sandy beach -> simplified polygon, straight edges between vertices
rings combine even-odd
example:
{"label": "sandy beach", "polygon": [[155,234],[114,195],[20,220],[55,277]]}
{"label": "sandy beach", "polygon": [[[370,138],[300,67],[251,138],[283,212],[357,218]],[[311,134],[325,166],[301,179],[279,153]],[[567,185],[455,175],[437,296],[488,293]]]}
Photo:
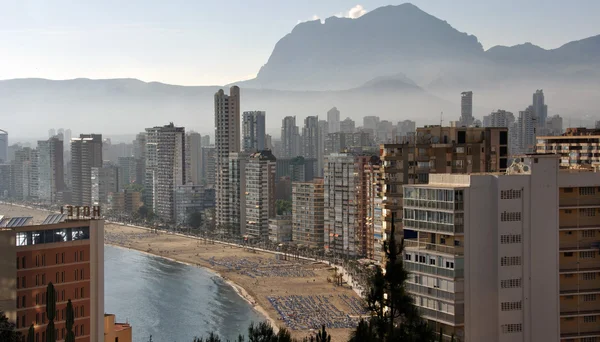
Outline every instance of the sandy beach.
{"label": "sandy beach", "polygon": [[[357,308],[360,298],[350,287],[335,286],[327,279],[333,277],[334,271],[329,265],[300,260],[285,260],[273,254],[184,236],[165,233],[154,233],[146,229],[107,223],[105,227],[105,243],[125,248],[129,248],[212,270],[234,287],[240,296],[249,302],[275,326],[289,328],[293,337],[302,338],[314,332],[310,326],[322,321],[332,322],[340,328],[327,329],[334,342],[347,341],[350,333],[352,324],[360,313]],[[39,210],[0,204],[0,214],[11,217],[22,216],[34,216],[34,223],[41,223],[49,213]],[[282,317],[282,312],[286,317],[286,322]]]}

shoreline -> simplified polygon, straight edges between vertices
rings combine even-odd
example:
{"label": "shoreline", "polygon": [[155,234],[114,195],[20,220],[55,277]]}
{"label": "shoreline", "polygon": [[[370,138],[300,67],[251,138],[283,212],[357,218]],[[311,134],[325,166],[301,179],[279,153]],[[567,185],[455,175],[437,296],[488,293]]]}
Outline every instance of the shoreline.
{"label": "shoreline", "polygon": [[201,268],[218,277],[225,283],[229,285],[236,293],[239,297],[252,306],[253,310],[263,316],[266,321],[270,323],[276,334],[280,329],[275,319],[269,315],[267,311],[257,302],[256,298],[252,296],[240,285],[222,275],[220,272],[211,268],[199,264],[195,264],[156,254],[130,247],[126,247],[121,245],[108,243],[105,242],[104,244],[112,247],[136,251],[148,255],[161,258],[167,260],[188,266]]}

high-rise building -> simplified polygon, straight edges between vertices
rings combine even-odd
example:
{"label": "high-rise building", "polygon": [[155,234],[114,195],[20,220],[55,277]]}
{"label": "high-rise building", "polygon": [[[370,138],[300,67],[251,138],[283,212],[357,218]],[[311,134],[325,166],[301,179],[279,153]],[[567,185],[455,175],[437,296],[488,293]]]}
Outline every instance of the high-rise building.
{"label": "high-rise building", "polygon": [[251,154],[245,167],[246,186],[245,199],[245,208],[246,212],[245,219],[245,234],[251,239],[255,239],[265,241],[269,240],[269,219],[275,217],[276,213],[275,206],[275,187],[276,159],[270,150],[265,150]]}
{"label": "high-rise building", "polygon": [[270,149],[268,150],[274,151],[272,139],[272,136],[269,134],[265,134],[265,149]]}
{"label": "high-rise building", "polygon": [[381,186],[380,182],[381,178],[380,170],[381,162],[379,156],[372,156],[368,162],[364,164],[363,172],[358,174],[361,176],[359,186],[359,229],[360,233],[362,252],[368,259],[375,260],[379,260],[383,244],[382,227],[382,209]]}
{"label": "high-rise building", "polygon": [[201,169],[202,157],[202,153],[201,134],[194,132],[189,132],[186,136],[186,174],[187,178],[186,183],[190,182],[197,185],[201,184],[202,174]]}
{"label": "high-rise building", "polygon": [[273,242],[280,243],[292,242],[292,216],[277,216],[269,220],[269,240]]}
{"label": "high-rise building", "polygon": [[251,153],[264,150],[266,148],[265,141],[265,119],[266,113],[263,111],[245,111],[243,114],[242,126],[243,136],[243,150],[248,153]]}
{"label": "high-rise building", "polygon": [[229,159],[230,153],[236,153],[240,152],[240,89],[236,86],[230,87],[230,94],[227,96],[221,88],[214,96],[215,110],[215,181],[216,198],[215,221],[217,229],[222,232],[229,227],[229,219],[228,206],[230,201],[227,195],[230,190],[229,177]]}
{"label": "high-rise building", "polygon": [[201,145],[204,146],[202,147],[211,145],[210,136],[211,135],[203,135],[201,139]]}
{"label": "high-rise building", "polygon": [[560,163],[561,167],[568,167],[578,165],[591,166],[596,165],[600,165],[600,156],[597,151],[600,150],[600,129],[572,128],[568,128],[564,134],[559,136],[539,136],[537,139],[536,152],[543,154],[552,153],[560,156]]}
{"label": "high-rise building", "polygon": [[595,122],[595,127],[596,129],[600,129],[600,120],[599,120]]}
{"label": "high-rise building", "polygon": [[24,147],[15,151],[15,158],[11,163],[11,176],[10,193],[12,198],[19,200],[37,200],[39,193],[39,154],[37,150],[28,147]]}
{"label": "high-rise building", "polygon": [[367,116],[363,117],[363,129],[367,129],[369,130],[376,131],[379,123],[380,122],[380,118],[377,116]]}
{"label": "high-rise building", "polygon": [[8,158],[8,143],[9,145],[8,136],[8,132],[5,131],[0,129],[0,163],[7,163],[11,161]]}
{"label": "high-rise building", "polygon": [[355,150],[359,151],[363,149],[367,149],[373,146],[373,141],[370,134],[368,132],[360,131],[362,132],[348,133],[344,133],[340,132],[336,133],[328,133],[325,144],[325,154],[344,152],[351,150]]}
{"label": "high-rise building", "polygon": [[214,146],[202,146],[202,161],[201,178],[203,182],[208,186],[214,188],[215,181],[216,165],[216,155],[215,157],[216,150]]}
{"label": "high-rise building", "polygon": [[300,139],[299,130],[296,124],[296,120],[295,116],[288,116],[283,119],[282,124],[281,136],[282,142],[282,158],[292,158],[300,155],[301,149],[299,142]]}
{"label": "high-rise building", "polygon": [[496,111],[491,113],[490,115],[484,116],[484,120],[483,127],[504,127],[508,128],[509,136],[509,154],[513,155],[515,153],[519,150],[518,145],[518,125],[516,125],[514,114],[500,109]]}
{"label": "high-rise building", "polygon": [[56,193],[65,190],[64,177],[64,160],[63,156],[64,152],[63,141],[56,137],[52,137],[44,141],[38,141],[39,162],[38,163],[39,187],[38,200],[48,203],[52,203],[56,202]]}
{"label": "high-rise building", "polygon": [[109,193],[119,192],[120,188],[119,183],[119,169],[116,165],[108,164],[102,167],[92,167],[91,172],[91,197],[92,205],[97,206],[103,206],[108,204]]}
{"label": "high-rise building", "polygon": [[543,90],[537,90],[533,95],[532,114],[536,121],[537,127],[544,128],[546,124],[547,114],[548,116],[547,109],[547,105],[545,104],[545,100]]}
{"label": "high-rise building", "polygon": [[537,124],[535,115],[533,109],[530,105],[526,110],[519,112],[519,116],[517,121],[518,135],[519,140],[518,145],[518,153],[527,153],[532,152],[535,148],[536,130]]}
{"label": "high-rise building", "polygon": [[553,116],[548,118],[548,116],[546,119],[545,134],[552,136],[557,136],[563,134],[563,118],[559,115],[557,114]]}
{"label": "high-rise building", "polygon": [[374,133],[374,139],[379,143],[389,143],[397,141],[394,139],[397,134],[397,129],[391,121],[383,120],[378,123],[378,125]]}
{"label": "high-rise building", "polygon": [[[228,191],[223,194],[227,200],[224,207],[223,220],[219,229],[220,234],[232,235],[237,236],[245,234],[246,226],[246,197],[247,195],[246,166],[248,162],[249,155],[244,152],[235,153],[233,152],[229,154],[228,163],[228,178],[226,182]],[[220,191],[217,187],[216,191]]]}
{"label": "high-rise building", "polygon": [[4,164],[0,164],[0,198],[6,198],[10,197],[11,193],[11,164],[3,163]]}
{"label": "high-rise building", "polygon": [[363,238],[361,225],[364,213],[360,210],[364,204],[360,185],[363,178],[364,165],[370,161],[370,156],[358,155],[347,153],[332,153],[326,157],[325,166],[324,189],[324,246],[325,250],[336,255],[344,255],[353,257],[364,256],[364,246],[366,242]]}
{"label": "high-rise building", "polygon": [[145,187],[146,205],[150,207],[157,216],[164,220],[169,221],[173,221],[173,191],[176,186],[185,184],[186,178],[186,174],[185,127],[177,127],[171,122],[169,125],[155,127],[146,129],[146,168]]}
{"label": "high-rise building", "polygon": [[469,127],[472,125],[475,120],[473,116],[473,92],[471,91],[461,92],[461,116],[459,120],[460,126]]}
{"label": "high-rise building", "polygon": [[81,134],[79,138],[72,138],[71,143],[71,175],[72,205],[87,206],[92,205],[91,195],[91,169],[94,167],[103,167],[102,148],[102,134]]}
{"label": "high-rise building", "polygon": [[353,133],[356,131],[355,122],[351,118],[347,117],[346,119],[341,122],[340,123],[340,131],[343,133]]}
{"label": "high-rise building", "polygon": [[56,136],[56,130],[54,129],[49,129],[48,134],[48,138],[52,138],[52,137]]}
{"label": "high-rise building", "polygon": [[134,157],[118,157],[119,177],[119,184],[120,190],[129,184],[140,183],[138,178],[138,167],[140,163],[139,160]]}
{"label": "high-rise building", "polygon": [[16,322],[16,330],[25,336],[32,323],[37,336],[45,336],[48,322],[45,313],[46,298],[45,294],[48,283],[52,282],[56,293],[56,315],[54,321],[55,331],[60,332],[65,330],[65,310],[68,300],[72,300],[73,306],[85,313],[76,317],[74,329],[78,332],[77,341],[86,342],[104,341],[104,220],[63,219],[65,215],[53,214],[46,219],[47,224],[37,225],[29,225],[27,218],[4,218],[0,232],[0,248],[3,260],[11,260],[11,263],[5,262],[0,273],[0,280],[4,289],[0,295],[0,311],[4,312],[11,322]]}
{"label": "high-rise building", "polygon": [[324,162],[325,152],[325,146],[328,133],[328,124],[326,120],[319,120],[318,124],[319,126],[319,152],[320,158],[317,162],[317,172],[316,177],[323,177]]}
{"label": "high-rise building", "polygon": [[139,208],[143,206],[143,202],[142,193],[137,191],[124,190],[119,192],[113,192],[109,193],[108,198],[108,210],[112,211],[115,214],[123,213],[125,214],[132,215],[138,213]]}
{"label": "high-rise building", "polygon": [[404,120],[398,122],[396,132],[396,136],[397,138],[401,138],[406,137],[412,134],[415,134],[416,130],[416,122],[411,120]]}
{"label": "high-rise building", "polygon": [[309,182],[292,182],[292,240],[297,244],[317,250],[323,250],[324,246],[324,182],[323,178],[316,178]]}
{"label": "high-rise building", "polygon": [[457,173],[461,174],[485,172],[506,172],[508,157],[508,133],[506,128],[446,127],[430,126],[417,129],[417,134],[414,139],[401,143],[381,145],[381,164],[380,168],[381,180],[381,192],[383,215],[383,235],[389,234],[393,216],[399,239],[401,237],[402,221],[402,184],[427,184],[430,174],[439,173]]}
{"label": "high-rise building", "polygon": [[70,151],[71,145],[70,147],[70,142],[72,138],[72,133],[71,129],[65,129],[64,134],[64,140],[63,138],[64,144],[64,148],[68,151]]}
{"label": "high-rise building", "polygon": [[332,107],[327,113],[328,131],[328,133],[336,133],[340,131],[340,112],[336,107]]}
{"label": "high-rise building", "polygon": [[207,194],[203,185],[187,184],[185,185],[177,185],[174,190],[174,222],[177,224],[188,224],[189,217],[193,213],[202,213],[206,209],[205,205],[206,201],[205,197]]}
{"label": "high-rise building", "polygon": [[447,335],[454,334],[462,341],[559,341],[559,287],[558,226],[559,222],[558,203],[558,165],[556,156],[535,155],[527,157],[524,163],[512,164],[507,174],[432,175],[427,185],[404,185],[403,204],[403,227],[405,236],[415,236],[404,240],[404,267],[410,274],[406,289],[415,299],[414,303],[436,331],[442,330]]}
{"label": "high-rise building", "polygon": [[317,159],[317,169],[319,169],[319,162],[322,158],[322,155],[320,155],[319,142],[319,123],[318,116],[307,116],[304,121],[304,126],[302,130],[302,156],[306,158],[313,159]]}

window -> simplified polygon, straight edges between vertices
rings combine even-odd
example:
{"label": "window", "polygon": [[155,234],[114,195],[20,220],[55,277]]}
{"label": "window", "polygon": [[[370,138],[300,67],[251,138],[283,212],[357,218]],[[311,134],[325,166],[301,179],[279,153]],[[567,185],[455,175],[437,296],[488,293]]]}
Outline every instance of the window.
{"label": "window", "polygon": [[520,199],[522,196],[522,190],[502,190],[501,193],[501,199]]}
{"label": "window", "polygon": [[83,253],[85,252],[81,251],[80,252],[80,256],[79,257],[80,261],[84,261]]}
{"label": "window", "polygon": [[582,280],[595,280],[596,278],[596,273],[583,273],[581,274]]}
{"label": "window", "polygon": [[583,296],[583,301],[585,302],[589,302],[596,301],[596,294],[588,294]]}
{"label": "window", "polygon": [[586,316],[582,317],[584,318],[584,323],[593,323],[597,322],[597,316]]}
{"label": "window", "polygon": [[597,216],[596,215],[596,209],[594,208],[584,208],[586,209],[581,209],[579,210],[580,214],[580,216],[589,217]]}
{"label": "window", "polygon": [[579,257],[582,259],[588,259],[595,258],[596,256],[596,252],[594,251],[581,251],[583,252],[579,252]]}
{"label": "window", "polygon": [[26,268],[26,261],[25,257],[22,257],[22,268]]}
{"label": "window", "polygon": [[513,278],[515,279],[511,279],[501,280],[501,288],[521,288],[522,286],[522,279],[520,278]]}
{"label": "window", "polygon": [[501,220],[502,222],[521,221],[521,212],[502,212],[501,215]]}
{"label": "window", "polygon": [[431,258],[429,261],[430,266],[431,265],[435,265],[435,259]]}
{"label": "window", "polygon": [[582,237],[585,238],[592,238],[596,236],[596,231],[594,230],[586,230],[582,231]]}
{"label": "window", "polygon": [[26,306],[26,296],[22,296],[22,307],[25,308]]}
{"label": "window", "polygon": [[501,266],[520,266],[521,264],[521,257],[519,256],[512,256],[510,257],[501,257]]}
{"label": "window", "polygon": [[564,193],[571,193],[573,192],[573,188],[563,188]]}
{"label": "window", "polygon": [[571,214],[572,212],[572,210],[571,209],[568,209],[564,210],[564,213],[567,214]]}
{"label": "window", "polygon": [[571,257],[573,256],[573,252],[565,252],[564,255],[566,257]]}
{"label": "window", "polygon": [[502,302],[501,305],[501,310],[504,311],[509,311],[522,310],[522,302],[520,301],[516,302]]}
{"label": "window", "polygon": [[581,342],[598,342],[597,338],[595,337],[585,337],[580,339]]}
{"label": "window", "polygon": [[412,255],[410,254],[405,254],[405,260],[411,261]]}
{"label": "window", "polygon": [[580,187],[579,190],[579,195],[584,196],[591,195],[595,195],[596,193],[596,188],[594,187]]}
{"label": "window", "polygon": [[81,294],[80,295],[81,298],[84,298],[84,288],[82,287],[80,291]]}
{"label": "window", "polygon": [[83,280],[84,278],[84,271],[82,268],[80,271],[80,279]]}
{"label": "window", "polygon": [[503,334],[512,333],[517,333],[522,331],[522,324],[503,324],[505,325],[501,325],[502,331]]}

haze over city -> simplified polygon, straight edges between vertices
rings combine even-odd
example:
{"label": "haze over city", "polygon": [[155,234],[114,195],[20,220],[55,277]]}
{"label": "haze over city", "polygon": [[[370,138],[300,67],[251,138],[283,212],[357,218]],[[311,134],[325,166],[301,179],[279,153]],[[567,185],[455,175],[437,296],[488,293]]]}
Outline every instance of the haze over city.
{"label": "haze over city", "polygon": [[0,1],[0,88],[0,342],[75,342],[253,342],[596,342],[600,340],[600,33],[597,23],[600,2],[585,0],[572,3],[462,0],[403,3],[328,1],[124,1]]}

